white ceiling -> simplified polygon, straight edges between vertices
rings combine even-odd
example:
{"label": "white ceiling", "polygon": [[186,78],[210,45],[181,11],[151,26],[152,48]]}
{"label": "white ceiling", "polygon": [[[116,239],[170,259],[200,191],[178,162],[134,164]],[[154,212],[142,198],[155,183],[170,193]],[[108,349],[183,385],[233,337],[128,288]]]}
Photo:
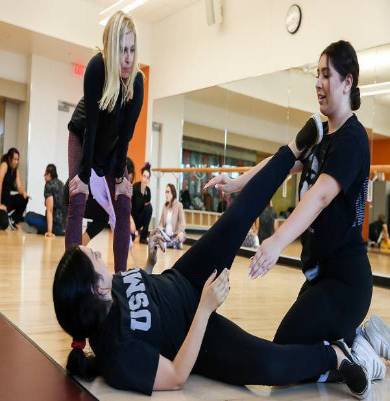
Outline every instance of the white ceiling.
{"label": "white ceiling", "polygon": [[[147,2],[130,13],[138,20],[148,23],[155,23],[199,1],[201,0],[148,0]],[[116,3],[119,0],[85,0],[97,4],[102,10]],[[132,3],[134,0],[123,0],[119,5],[111,10],[114,11]]]}

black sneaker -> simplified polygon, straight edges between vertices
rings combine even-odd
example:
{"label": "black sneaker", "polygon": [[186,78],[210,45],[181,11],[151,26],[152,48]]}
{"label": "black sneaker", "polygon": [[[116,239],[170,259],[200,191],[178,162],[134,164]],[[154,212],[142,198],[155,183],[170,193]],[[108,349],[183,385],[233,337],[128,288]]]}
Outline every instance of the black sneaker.
{"label": "black sneaker", "polygon": [[311,149],[316,145],[320,143],[323,137],[323,127],[321,119],[319,113],[314,113],[309,119],[304,126],[298,133],[295,138],[295,143],[298,150],[302,152],[300,157],[297,159],[304,160],[309,154]]}
{"label": "black sneaker", "polygon": [[346,357],[341,363],[338,370],[349,389],[354,396],[359,399],[364,399],[369,395],[371,388],[371,382],[366,371],[365,367],[355,362],[350,351],[347,346],[343,340],[340,340],[333,343],[335,345],[343,352]]}

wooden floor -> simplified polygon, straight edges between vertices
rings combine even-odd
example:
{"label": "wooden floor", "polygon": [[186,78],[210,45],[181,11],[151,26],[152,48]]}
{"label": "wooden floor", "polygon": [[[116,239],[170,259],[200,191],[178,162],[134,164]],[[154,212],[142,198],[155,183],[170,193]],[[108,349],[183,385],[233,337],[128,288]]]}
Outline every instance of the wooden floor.
{"label": "wooden floor", "polygon": [[[384,251],[372,248],[369,248],[368,253],[369,258],[373,273],[377,275],[382,275],[390,277],[390,251]],[[293,258],[300,258],[302,247],[300,241],[295,241],[287,246],[282,252],[282,256],[285,256]],[[190,238],[197,239],[202,235],[196,234],[191,234],[187,236]]]}
{"label": "wooden floor", "polygon": [[[63,238],[46,239],[40,236],[9,231],[0,231],[0,310],[45,351],[64,367],[69,350],[70,338],[61,330],[56,321],[51,298],[51,287],[56,265],[63,251]],[[299,288],[303,282],[303,276],[298,270],[277,266],[264,278],[253,281],[248,279],[247,273],[248,259],[237,257],[231,273],[231,294],[219,311],[252,333],[267,339],[272,338],[279,323],[296,296]],[[343,385],[325,385],[311,384],[282,388],[272,388],[256,386],[247,387],[234,387],[193,376],[184,389],[178,392],[159,392],[152,395],[159,400],[181,401],[208,400],[248,400],[253,398],[283,400],[328,400],[351,399]],[[91,383],[84,383],[98,399],[114,401],[129,399],[136,400],[148,397],[113,390],[98,379]],[[390,323],[390,289],[375,288],[370,313],[377,313]],[[111,236],[106,231],[92,242],[91,246],[100,250],[112,269],[113,261],[111,253]],[[388,372],[387,379],[373,385],[372,400],[390,400],[390,376]],[[160,256],[156,269],[157,273],[171,266],[183,251],[170,250],[165,254]],[[129,258],[129,266],[143,266],[147,251],[146,246],[136,243],[132,254]]]}
{"label": "wooden floor", "polygon": [[[373,273],[377,275],[381,275],[390,276],[390,253],[369,248],[368,254]],[[295,241],[295,242],[291,244],[283,251],[283,255],[293,257],[299,258],[300,256],[302,247],[299,241]]]}

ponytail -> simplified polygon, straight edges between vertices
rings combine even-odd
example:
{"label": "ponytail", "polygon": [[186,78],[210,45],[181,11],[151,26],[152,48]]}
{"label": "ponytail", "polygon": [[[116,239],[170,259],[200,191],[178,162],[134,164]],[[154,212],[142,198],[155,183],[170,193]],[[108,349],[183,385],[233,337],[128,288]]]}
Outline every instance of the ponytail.
{"label": "ponytail", "polygon": [[68,357],[66,368],[69,374],[77,376],[88,381],[91,381],[97,377],[100,373],[98,367],[95,356],[91,354],[85,354],[83,350],[79,348],[73,348]]}
{"label": "ponytail", "polygon": [[94,269],[91,260],[81,251],[79,247],[73,247],[66,251],[58,264],[53,283],[53,295],[54,307],[57,319],[62,328],[73,337],[72,348],[73,348],[68,357],[66,368],[69,373],[80,377],[87,380],[91,380],[99,374],[96,357],[92,355],[86,355],[83,350],[85,346],[85,339],[97,333],[102,323],[106,319],[112,301],[102,300],[96,292],[92,290],[96,288],[100,277]]}

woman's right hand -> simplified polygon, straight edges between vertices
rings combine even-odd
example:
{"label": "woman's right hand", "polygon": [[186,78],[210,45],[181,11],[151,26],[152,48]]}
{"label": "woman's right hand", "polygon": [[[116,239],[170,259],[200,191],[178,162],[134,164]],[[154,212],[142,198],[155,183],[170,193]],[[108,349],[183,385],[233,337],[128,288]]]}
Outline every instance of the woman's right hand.
{"label": "woman's right hand", "polygon": [[228,194],[240,191],[242,189],[238,178],[234,179],[231,178],[225,174],[221,174],[213,178],[204,186],[204,190],[208,189],[206,188],[214,187],[218,190]]}
{"label": "woman's right hand", "polygon": [[217,276],[217,269],[212,273],[204,285],[202,292],[201,297],[199,304],[199,308],[203,308],[206,312],[210,314],[216,310],[223,303],[227,297],[230,289],[229,279],[229,275],[230,271],[226,268]]}
{"label": "woman's right hand", "polygon": [[88,185],[86,184],[80,179],[78,175],[77,175],[69,181],[69,193],[70,197],[80,193],[82,193],[86,195],[86,197],[88,197],[89,193]]}

